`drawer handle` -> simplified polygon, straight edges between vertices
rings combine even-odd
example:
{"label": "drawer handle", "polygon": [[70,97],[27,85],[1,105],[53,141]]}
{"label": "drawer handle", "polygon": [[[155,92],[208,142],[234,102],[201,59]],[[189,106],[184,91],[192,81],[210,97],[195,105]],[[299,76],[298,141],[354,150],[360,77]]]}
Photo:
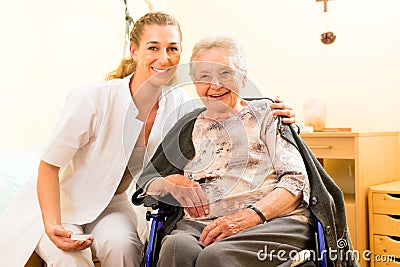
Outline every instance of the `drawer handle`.
{"label": "drawer handle", "polygon": [[398,220],[400,219],[400,215],[389,215],[387,216],[393,219]]}
{"label": "drawer handle", "polygon": [[312,149],[330,149],[334,146],[328,145],[310,145],[309,148]]}
{"label": "drawer handle", "polygon": [[400,237],[396,236],[387,236],[388,238],[396,241],[400,241]]}

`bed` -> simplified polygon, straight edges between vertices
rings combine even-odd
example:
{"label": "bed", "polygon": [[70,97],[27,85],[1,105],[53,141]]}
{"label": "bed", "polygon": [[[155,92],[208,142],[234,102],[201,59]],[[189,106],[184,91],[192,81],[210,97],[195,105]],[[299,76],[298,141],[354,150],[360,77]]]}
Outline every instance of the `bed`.
{"label": "bed", "polygon": [[[0,216],[12,201],[26,180],[35,175],[36,175],[39,159],[36,151],[9,150],[7,151],[0,151]],[[33,254],[26,267],[38,267],[43,265],[43,263],[37,254]]]}
{"label": "bed", "polygon": [[0,151],[0,215],[16,195],[19,190],[28,178],[36,174],[39,161],[36,151],[12,150],[14,151]]}

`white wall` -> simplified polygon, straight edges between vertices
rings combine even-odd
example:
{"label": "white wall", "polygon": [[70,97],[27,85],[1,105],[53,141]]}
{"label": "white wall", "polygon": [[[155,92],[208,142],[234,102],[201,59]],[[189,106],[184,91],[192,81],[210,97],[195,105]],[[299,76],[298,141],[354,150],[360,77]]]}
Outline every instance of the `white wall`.
{"label": "white wall", "polygon": [[[319,40],[320,33],[326,29],[319,4],[312,0],[252,0],[248,1],[208,0],[153,0],[157,9],[167,10],[181,22],[184,36],[184,51],[182,63],[188,60],[193,44],[202,37],[218,33],[228,33],[237,37],[244,47],[250,66],[249,77],[267,97],[281,95],[296,108],[298,123],[302,124],[303,103],[310,97],[321,97],[327,102],[328,110],[327,126],[349,126],[356,130],[369,131],[400,130],[400,119],[398,110],[400,94],[400,18],[397,14],[400,4],[398,0],[375,1],[371,0],[337,0],[329,2],[332,29],[337,35],[336,43],[328,46],[322,44]],[[122,56],[125,22],[123,1],[101,0],[81,0],[34,1],[8,1],[0,10],[0,19],[2,35],[0,97],[0,149],[28,149],[42,144],[47,140],[68,92],[77,86],[103,79],[104,75],[117,66]],[[143,0],[128,0],[130,13],[135,19],[146,12],[147,7]]]}
{"label": "white wall", "polygon": [[[125,22],[125,10],[124,1],[98,0],[61,0],[53,1],[35,0],[8,1],[7,6],[0,9],[1,30],[2,34],[1,65],[0,98],[0,120],[1,124],[0,139],[0,149],[35,149],[46,141],[51,132],[68,93],[74,88],[78,86],[102,80],[106,73],[117,67],[123,55]],[[143,0],[132,0],[128,2],[131,16],[135,19],[147,12],[147,6]]]}
{"label": "white wall", "polygon": [[282,95],[286,101],[295,106],[299,123],[303,124],[303,104],[310,96],[325,99],[328,109],[327,127],[349,126],[356,131],[375,131],[400,130],[399,102],[400,98],[400,17],[397,13],[400,9],[400,1],[396,0],[377,1],[373,0],[337,0],[328,2],[329,25],[338,38],[332,45],[325,45],[320,42],[320,34],[326,30],[326,21],[322,11],[322,5],[314,0],[252,0],[248,1],[212,0],[193,1],[167,0],[167,6],[169,11],[181,21],[184,35],[184,60],[189,58],[190,49],[197,40],[204,36],[220,33],[232,34],[242,43],[250,65],[249,76],[266,96]]}

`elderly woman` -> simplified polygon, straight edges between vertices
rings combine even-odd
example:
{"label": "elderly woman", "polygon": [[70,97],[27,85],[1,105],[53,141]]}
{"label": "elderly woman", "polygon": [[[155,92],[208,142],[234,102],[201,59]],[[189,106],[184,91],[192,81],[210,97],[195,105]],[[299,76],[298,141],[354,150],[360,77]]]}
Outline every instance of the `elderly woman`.
{"label": "elderly woman", "polygon": [[185,116],[169,133],[164,140],[176,140],[176,142],[163,142],[151,162],[145,169],[138,181],[139,188],[133,197],[133,201],[139,204],[144,196],[153,196],[165,203],[181,207],[166,223],[167,234],[163,240],[158,262],[159,266],[287,266],[291,264],[290,258],[297,252],[311,247],[313,231],[310,222],[309,200],[310,186],[303,160],[298,150],[277,133],[278,118],[272,115],[270,101],[266,100],[245,101],[238,95],[246,83],[246,65],[239,46],[234,40],[228,37],[218,37],[210,39],[204,39],[195,45],[191,59],[191,74],[198,94],[205,106]]}

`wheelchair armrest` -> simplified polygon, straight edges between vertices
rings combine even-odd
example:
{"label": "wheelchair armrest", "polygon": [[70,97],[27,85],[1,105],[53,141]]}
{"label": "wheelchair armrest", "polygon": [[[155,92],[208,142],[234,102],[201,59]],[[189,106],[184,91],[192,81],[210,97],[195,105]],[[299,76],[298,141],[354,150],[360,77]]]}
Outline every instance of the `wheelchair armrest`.
{"label": "wheelchair armrest", "polygon": [[146,207],[150,207],[154,210],[158,209],[159,207],[159,201],[153,197],[150,196],[146,196],[143,201],[143,205]]}

